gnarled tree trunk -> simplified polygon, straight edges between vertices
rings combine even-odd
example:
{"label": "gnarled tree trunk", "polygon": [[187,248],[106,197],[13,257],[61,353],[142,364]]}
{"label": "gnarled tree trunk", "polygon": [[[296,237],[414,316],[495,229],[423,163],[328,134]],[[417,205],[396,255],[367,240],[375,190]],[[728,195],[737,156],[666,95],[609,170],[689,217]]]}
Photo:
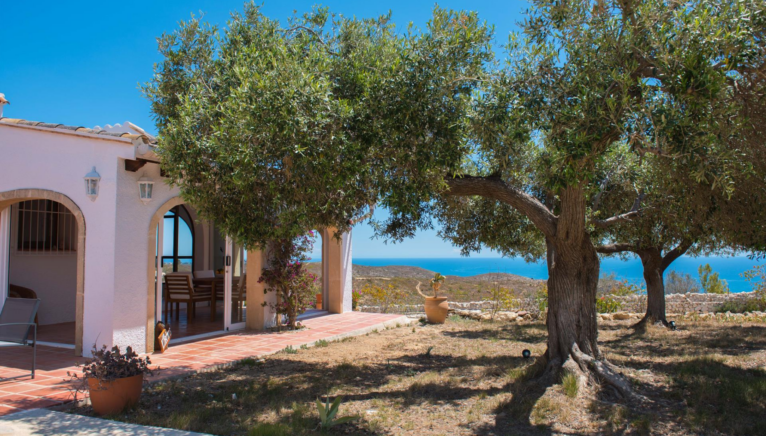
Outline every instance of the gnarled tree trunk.
{"label": "gnarled tree trunk", "polygon": [[645,280],[647,292],[647,307],[645,315],[641,321],[635,326],[639,326],[646,323],[654,323],[661,322],[667,326],[665,301],[665,292],[663,275],[665,270],[662,254],[660,249],[656,248],[637,250],[643,266],[643,275]]}
{"label": "gnarled tree trunk", "polygon": [[585,223],[586,203],[582,189],[578,187],[567,187],[561,194],[561,212],[557,222],[555,237],[546,237],[548,253],[547,257],[549,274],[548,285],[548,299],[549,305],[547,321],[548,335],[548,370],[566,367],[580,369],[581,379],[587,375],[594,374],[614,387],[625,396],[634,396],[633,391],[628,382],[608,363],[602,359],[597,342],[598,333],[597,328],[596,299],[600,265],[598,254],[589,234]]}
{"label": "gnarled tree trunk", "polygon": [[595,358],[600,356],[597,343],[597,324],[595,302],[599,271],[599,261],[595,250],[590,244],[590,239],[586,238],[577,247],[558,241],[548,241],[548,300],[549,304],[547,320],[548,334],[548,352],[550,363],[560,365],[570,358],[574,348]]}
{"label": "gnarled tree trunk", "polygon": [[460,176],[444,178],[449,188],[445,195],[471,196],[478,195],[506,203],[527,216],[546,237],[549,278],[548,283],[548,314],[547,319],[548,343],[546,372],[557,371],[564,366],[576,368],[582,376],[595,374],[626,396],[634,395],[629,383],[615,371],[613,367],[601,358],[597,343],[596,295],[600,265],[598,255],[587,230],[585,194],[581,186],[569,186],[560,191],[560,215],[556,216],[538,200],[526,193],[507,184],[498,177],[482,177]]}

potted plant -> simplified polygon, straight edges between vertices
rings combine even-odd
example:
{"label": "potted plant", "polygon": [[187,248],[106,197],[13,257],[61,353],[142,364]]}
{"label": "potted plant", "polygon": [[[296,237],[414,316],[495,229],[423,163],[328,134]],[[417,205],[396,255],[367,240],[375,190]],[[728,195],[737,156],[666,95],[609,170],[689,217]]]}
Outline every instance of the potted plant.
{"label": "potted plant", "polygon": [[447,301],[447,297],[439,297],[438,292],[446,277],[437,272],[430,281],[433,292],[433,296],[425,296],[420,290],[420,281],[416,287],[417,291],[425,300],[425,312],[428,323],[441,324],[445,322],[449,309],[449,305]]}
{"label": "potted plant", "polygon": [[131,347],[127,347],[125,353],[121,353],[119,347],[115,346],[109,351],[105,344],[100,350],[94,346],[92,351],[93,357],[82,364],[82,378],[73,373],[68,373],[72,378],[82,380],[83,390],[87,387],[94,412],[100,415],[110,415],[118,413],[129,407],[135,406],[139,400],[145,374],[152,374],[149,357],[141,358],[135,353]]}

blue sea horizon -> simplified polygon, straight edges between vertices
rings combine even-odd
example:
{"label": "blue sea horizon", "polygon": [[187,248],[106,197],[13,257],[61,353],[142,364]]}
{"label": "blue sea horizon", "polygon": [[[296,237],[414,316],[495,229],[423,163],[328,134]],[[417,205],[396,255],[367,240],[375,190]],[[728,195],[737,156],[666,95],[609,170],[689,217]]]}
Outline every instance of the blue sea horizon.
{"label": "blue sea horizon", "polygon": [[[482,257],[472,258],[353,258],[353,264],[368,266],[392,266],[397,265],[418,267],[443,274],[463,277],[497,272],[517,275],[537,279],[548,279],[546,262],[528,263],[520,258],[486,258]],[[740,274],[758,265],[762,265],[766,262],[753,260],[745,256],[725,257],[688,257],[684,256],[675,261],[666,272],[673,270],[678,272],[691,275],[695,280],[699,280],[698,267],[709,263],[714,272],[718,272],[721,279],[727,281],[731,292],[748,292],[753,290],[750,284]],[[601,260],[601,275],[614,273],[619,280],[627,280],[643,287],[643,270],[640,259],[634,257],[624,261],[616,258],[607,258]],[[320,258],[312,261],[321,261]]]}

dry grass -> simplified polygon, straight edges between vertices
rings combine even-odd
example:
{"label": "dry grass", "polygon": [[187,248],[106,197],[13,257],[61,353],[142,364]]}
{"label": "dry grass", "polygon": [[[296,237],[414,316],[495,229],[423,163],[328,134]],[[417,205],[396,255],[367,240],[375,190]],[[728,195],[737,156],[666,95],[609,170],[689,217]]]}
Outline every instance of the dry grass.
{"label": "dry grass", "polygon": [[[719,434],[745,435],[763,434],[766,422],[766,325],[711,322],[680,323],[678,331],[651,328],[644,334],[634,334],[625,322],[605,322],[600,331],[601,350],[633,380],[635,388],[651,400],[639,406],[620,402],[609,389],[577,386],[575,377],[563,373],[556,383],[531,377],[534,363],[521,357],[521,351],[528,347],[536,357],[545,351],[546,329],[541,323],[519,324],[481,323],[452,317],[445,325],[392,329],[291,354],[279,353],[261,363],[247,360],[235,368],[197,375],[146,388],[139,408],[113,419],[223,435],[277,435],[314,433],[318,420],[314,399],[324,395],[344,397],[339,416],[360,415],[359,421],[332,429],[343,434]],[[89,414],[87,407],[75,412]]]}

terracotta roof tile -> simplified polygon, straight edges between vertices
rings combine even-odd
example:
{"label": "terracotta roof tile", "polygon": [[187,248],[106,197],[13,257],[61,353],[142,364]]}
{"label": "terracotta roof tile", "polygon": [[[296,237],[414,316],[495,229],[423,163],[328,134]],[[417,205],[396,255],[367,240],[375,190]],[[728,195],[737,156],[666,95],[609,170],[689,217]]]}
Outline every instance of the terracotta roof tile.
{"label": "terracotta roof tile", "polygon": [[99,130],[92,129],[80,126],[71,126],[60,124],[49,123],[4,117],[0,117],[0,124],[11,124],[47,128],[45,129],[64,130],[70,132],[84,133],[101,135],[110,137],[132,139],[141,137],[147,139],[152,139],[146,136],[138,134],[109,132],[103,129]]}

